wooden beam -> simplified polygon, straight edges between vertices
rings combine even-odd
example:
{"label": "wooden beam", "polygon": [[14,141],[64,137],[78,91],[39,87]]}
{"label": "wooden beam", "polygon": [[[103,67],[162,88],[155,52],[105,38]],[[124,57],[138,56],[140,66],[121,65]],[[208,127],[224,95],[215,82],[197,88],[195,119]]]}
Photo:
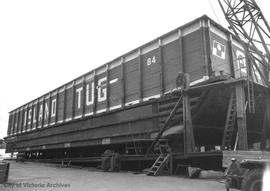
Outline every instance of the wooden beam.
{"label": "wooden beam", "polygon": [[96,114],[97,108],[97,99],[98,101],[97,97],[98,93],[97,95],[97,85],[98,87],[97,81],[97,77],[96,70],[94,70],[94,74],[93,78],[94,84],[94,96],[93,109],[93,113]]}
{"label": "wooden beam", "polygon": [[138,69],[139,73],[139,97],[140,103],[143,99],[143,66],[141,53],[141,49],[138,49],[138,57],[139,71]]}
{"label": "wooden beam", "polygon": [[[195,143],[193,130],[192,123],[191,111],[190,104],[190,99],[189,95],[185,92],[183,92],[183,115],[184,133],[184,153],[185,155],[190,153],[194,151],[195,149]],[[186,82],[186,87],[188,90],[189,86],[189,81],[190,83],[189,75],[187,74],[185,74]]]}
{"label": "wooden beam", "polygon": [[57,91],[56,94],[56,101],[55,110],[56,108],[55,115],[55,125],[58,121],[58,114],[59,104],[58,106],[59,98],[59,89],[55,90]]}
{"label": "wooden beam", "polygon": [[[52,99],[50,98],[52,98],[51,93],[50,91],[48,101],[49,102],[48,105],[49,112],[48,115],[48,126],[50,126],[51,120],[51,105],[52,107],[51,102]],[[33,113],[33,112],[32,111],[32,113]]]}
{"label": "wooden beam", "polygon": [[63,116],[62,120],[65,121],[66,115],[66,108],[67,102],[66,104],[67,97],[66,93],[67,95],[67,91],[66,86],[64,86],[63,97]]}
{"label": "wooden beam", "polygon": [[[25,121],[26,119],[25,126],[25,130],[27,133],[28,127],[28,119],[29,115],[28,117],[29,113],[29,105],[27,105],[26,112],[26,116]],[[13,133],[14,133],[14,132],[13,131]]]}
{"label": "wooden beam", "polygon": [[72,106],[71,111],[72,109],[71,113],[71,117],[73,120],[75,116],[75,112],[76,106],[75,108],[76,102],[75,104],[76,98],[76,91],[75,84],[75,80],[71,83],[73,83],[72,88]]}
{"label": "wooden beam", "polygon": [[235,88],[236,94],[236,100],[237,114],[237,118],[238,136],[238,149],[241,150],[246,150],[248,149],[247,138],[247,134],[246,119],[245,102],[245,98],[244,83],[238,83],[240,84],[236,84]]}
{"label": "wooden beam", "polygon": [[21,128],[21,132],[25,131],[24,130],[24,124],[25,116],[25,112],[24,107],[26,106],[23,106],[22,109],[22,115]]}
{"label": "wooden beam", "polygon": [[32,130],[34,125],[33,121],[34,122],[33,116],[34,118],[34,104],[32,101],[31,111],[32,109],[31,114],[31,119],[30,130]]}
{"label": "wooden beam", "polygon": [[9,137],[11,133],[12,119],[12,113],[9,113],[9,118],[8,122],[9,120],[8,125],[8,129],[7,134]]}
{"label": "wooden beam", "polygon": [[39,99],[37,99],[36,106],[36,115],[35,116],[36,120],[35,129],[38,129],[39,123],[38,118],[39,120]]}
{"label": "wooden beam", "polygon": [[[185,72],[184,57],[184,51],[183,40],[182,31],[180,28],[178,31],[178,35],[179,41],[178,39],[179,47],[179,62],[180,62],[179,64],[181,67],[180,71],[177,72],[184,72]],[[182,68],[182,71],[181,70]]]}
{"label": "wooden beam", "polygon": [[19,114],[16,110],[15,114],[16,113],[15,126],[15,132],[13,132],[17,134],[18,132],[18,124]]}
{"label": "wooden beam", "polygon": [[42,106],[42,113],[41,124],[40,128],[42,128],[44,125],[44,118],[45,114],[44,116],[45,108],[45,98],[43,95]]}
{"label": "wooden beam", "polygon": [[125,81],[125,68],[124,59],[122,56],[121,61],[121,82],[122,86],[121,84],[122,88],[122,106],[126,105],[125,104],[126,99],[125,101],[126,96],[125,91],[126,91],[125,88],[126,90]]}
{"label": "wooden beam", "polygon": [[[207,90],[217,87],[234,86],[237,84],[240,84],[244,82],[246,82],[246,80],[244,79],[236,79],[238,80],[233,79],[229,79],[225,81],[220,81],[207,84],[199,85],[188,88],[190,89],[183,90],[186,92],[191,93],[191,92]],[[176,90],[175,92],[181,92]]]}
{"label": "wooden beam", "polygon": [[159,62],[160,66],[160,95],[164,95],[163,94],[165,90],[164,85],[164,68],[163,64],[164,66],[163,59],[163,49],[161,39],[158,40],[159,46],[159,50],[160,64]]}
{"label": "wooden beam", "polygon": [[202,28],[202,42],[204,58],[204,71],[205,71],[204,75],[207,76],[205,75],[211,76],[213,73],[212,65],[211,61],[211,57],[210,36],[210,21],[208,18],[207,20],[203,20],[200,22],[203,22],[203,26],[206,22],[206,26],[204,26]]}
{"label": "wooden beam", "polygon": [[105,91],[107,91],[106,96],[106,111],[109,111],[110,105],[110,85],[109,83],[110,79],[110,75],[109,66],[107,63],[106,68],[106,80],[107,78],[106,82],[106,86],[107,90]]}
{"label": "wooden beam", "polygon": [[82,86],[82,94],[81,92],[82,98],[82,105],[81,103],[82,107],[82,116],[86,115],[85,114],[86,100],[86,89],[85,76],[83,77]]}
{"label": "wooden beam", "polygon": [[232,36],[229,32],[228,35],[228,40],[229,38],[228,42],[228,46],[229,58],[230,67],[231,77],[235,78],[235,71],[234,64],[233,55],[232,40]]}
{"label": "wooden beam", "polygon": [[22,120],[22,116],[21,107],[19,110],[19,117],[18,128],[18,132],[21,132],[21,126]]}
{"label": "wooden beam", "polygon": [[170,164],[169,169],[170,175],[173,175],[173,156],[170,152],[170,160],[169,158],[170,162],[168,163],[170,163],[169,166]]}

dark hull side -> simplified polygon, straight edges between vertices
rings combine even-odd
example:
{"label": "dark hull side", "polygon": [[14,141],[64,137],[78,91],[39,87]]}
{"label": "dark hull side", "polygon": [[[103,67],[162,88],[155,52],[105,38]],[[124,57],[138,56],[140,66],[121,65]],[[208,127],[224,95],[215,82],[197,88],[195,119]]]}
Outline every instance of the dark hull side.
{"label": "dark hull side", "polygon": [[[111,146],[116,144],[119,149],[128,143],[131,143],[139,139],[151,139],[155,133],[159,131],[179,97],[179,93],[170,93],[158,99],[154,99],[144,103],[131,106],[111,112],[101,114],[94,117],[87,117],[73,121],[64,125],[56,125],[51,127],[40,129],[36,131],[26,133],[12,137],[6,138],[7,146],[7,152],[27,152],[44,151],[54,149],[66,149],[87,148],[87,150],[95,150],[94,147],[99,147],[99,154]],[[216,87],[209,89],[203,89],[189,93],[191,98],[191,103],[192,121],[194,132],[196,150],[200,152],[202,147],[206,150],[220,149],[222,144],[222,140],[230,95],[230,93],[235,90],[230,86],[224,86],[222,87]],[[247,126],[249,141],[250,145],[260,140],[261,134],[263,107],[263,101],[257,101],[257,108],[256,113],[251,115],[247,114]],[[174,151],[183,152],[183,143],[181,131],[172,134],[167,137],[171,143]],[[182,125],[182,107],[180,107],[176,115],[170,123],[170,127]]]}

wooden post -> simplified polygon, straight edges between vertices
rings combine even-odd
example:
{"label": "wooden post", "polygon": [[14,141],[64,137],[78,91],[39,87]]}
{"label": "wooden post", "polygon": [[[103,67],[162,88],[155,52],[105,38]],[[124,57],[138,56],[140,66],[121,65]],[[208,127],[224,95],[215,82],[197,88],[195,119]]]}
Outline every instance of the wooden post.
{"label": "wooden post", "polygon": [[[183,115],[184,133],[184,155],[185,155],[194,151],[195,147],[195,143],[193,130],[192,123],[191,111],[190,104],[190,98],[187,92],[183,91]],[[189,88],[189,82],[190,82],[188,74],[185,74],[186,84],[185,90]]]}
{"label": "wooden post", "polygon": [[173,175],[173,156],[171,152],[170,153],[170,162],[169,171],[170,175]]}
{"label": "wooden post", "polygon": [[245,103],[245,98],[244,83],[242,82],[243,83],[236,84],[236,100],[237,114],[237,118],[238,136],[238,149],[241,150],[246,150],[248,149],[247,138],[246,118]]}

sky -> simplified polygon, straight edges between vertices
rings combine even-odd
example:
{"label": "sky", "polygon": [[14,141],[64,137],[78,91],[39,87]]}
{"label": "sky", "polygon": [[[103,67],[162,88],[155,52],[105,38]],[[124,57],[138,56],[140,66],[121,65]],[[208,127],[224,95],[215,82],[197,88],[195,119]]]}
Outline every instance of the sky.
{"label": "sky", "polygon": [[[97,1],[69,0],[48,0],[44,1],[38,0],[11,0],[7,1],[1,0],[0,5],[0,117],[0,139],[6,136],[8,121],[8,112],[50,91],[99,66],[104,64],[125,53],[201,16],[205,14],[227,28],[227,24],[216,0],[135,0],[101,0]],[[266,18],[270,22],[270,13],[267,9],[270,4],[269,0],[257,0]]]}

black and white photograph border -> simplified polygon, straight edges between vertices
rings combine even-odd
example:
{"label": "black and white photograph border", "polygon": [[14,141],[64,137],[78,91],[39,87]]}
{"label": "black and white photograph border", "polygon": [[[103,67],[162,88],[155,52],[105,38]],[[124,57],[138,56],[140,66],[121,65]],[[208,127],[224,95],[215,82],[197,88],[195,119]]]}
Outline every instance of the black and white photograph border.
{"label": "black and white photograph border", "polygon": [[217,191],[222,190],[263,191],[270,190],[270,137],[270,100],[269,89],[270,51],[269,2],[265,0],[208,0],[194,1],[160,0],[134,1],[114,0],[86,1],[88,0],[24,1],[0,1],[0,81],[1,85],[0,100],[0,191],[93,190],[144,190]]}

